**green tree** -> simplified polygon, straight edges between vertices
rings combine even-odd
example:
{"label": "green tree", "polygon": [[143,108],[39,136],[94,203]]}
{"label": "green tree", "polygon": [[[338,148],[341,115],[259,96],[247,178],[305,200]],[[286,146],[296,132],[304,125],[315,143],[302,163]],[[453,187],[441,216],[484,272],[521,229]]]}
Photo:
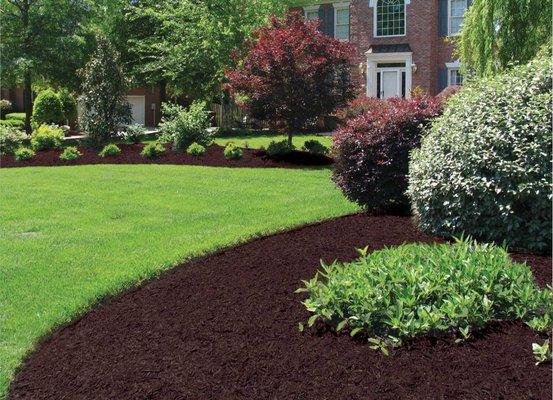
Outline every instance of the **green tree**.
{"label": "green tree", "polygon": [[552,0],[473,0],[472,5],[467,13],[462,31],[458,41],[458,54],[466,71],[480,77],[492,75],[507,68],[510,64],[522,64],[530,61],[544,44],[549,44],[551,40],[552,14]]}
{"label": "green tree", "polygon": [[25,125],[28,132],[31,128],[32,103],[31,94],[34,79],[41,79],[58,83],[62,86],[77,87],[77,81],[75,71],[83,64],[85,56],[84,52],[85,44],[83,25],[90,5],[84,0],[0,0],[0,15],[2,27],[2,39],[0,43],[0,51],[2,55],[0,62],[0,78],[4,84],[8,82],[15,83],[23,82],[26,119]]}
{"label": "green tree", "polygon": [[84,110],[81,121],[82,128],[92,143],[96,145],[101,145],[117,134],[119,127],[124,124],[129,124],[131,120],[130,106],[126,98],[127,81],[120,66],[119,55],[105,37],[97,35],[97,48],[81,73],[83,78],[82,93],[81,98]]}

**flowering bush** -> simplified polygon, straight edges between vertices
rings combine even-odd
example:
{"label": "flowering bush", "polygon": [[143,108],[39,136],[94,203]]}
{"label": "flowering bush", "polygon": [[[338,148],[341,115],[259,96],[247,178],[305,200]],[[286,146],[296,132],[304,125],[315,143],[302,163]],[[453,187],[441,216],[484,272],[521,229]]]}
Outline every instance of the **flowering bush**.
{"label": "flowering bush", "polygon": [[551,248],[552,178],[552,92],[551,61],[548,56],[524,66],[518,67],[505,74],[469,84],[450,100],[443,116],[437,119],[424,139],[420,150],[413,152],[409,175],[409,193],[414,214],[422,230],[429,233],[448,236],[464,233],[481,240],[506,243],[513,249],[528,251],[547,251]]}
{"label": "flowering bush", "polygon": [[409,204],[406,195],[409,152],[419,146],[423,128],[434,117],[439,116],[441,109],[441,102],[432,97],[418,97],[413,99],[403,99],[397,98],[379,102],[377,107],[350,122],[338,131],[334,137],[333,150],[336,164],[333,175],[333,179],[347,197],[370,210],[387,211],[391,209],[404,208]]}
{"label": "flowering bush", "polygon": [[22,132],[14,127],[8,126],[4,126],[0,125],[0,154],[12,154],[21,146],[22,142],[26,139],[26,135]]}
{"label": "flowering bush", "polygon": [[309,121],[333,112],[336,108],[344,105],[353,96],[353,89],[350,77],[350,62],[351,49],[350,45],[323,34],[317,30],[317,21],[306,21],[300,13],[290,13],[283,20],[272,16],[268,27],[262,27],[255,32],[253,42],[249,44],[249,52],[238,64],[238,69],[226,73],[229,82],[226,86],[245,109],[251,118],[269,123],[273,127],[288,132],[290,146],[292,142],[292,132],[299,130]]}

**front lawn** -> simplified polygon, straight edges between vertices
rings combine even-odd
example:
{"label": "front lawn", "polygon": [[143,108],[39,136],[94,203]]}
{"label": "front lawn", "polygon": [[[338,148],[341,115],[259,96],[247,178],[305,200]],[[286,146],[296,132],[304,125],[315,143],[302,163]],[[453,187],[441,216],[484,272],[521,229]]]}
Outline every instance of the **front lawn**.
{"label": "front lawn", "polygon": [[0,398],[6,395],[10,379],[24,356],[39,339],[61,324],[69,322],[105,296],[121,291],[186,259],[263,234],[357,211],[356,207],[344,199],[330,181],[330,172],[325,170],[251,169],[233,169],[162,165],[114,166],[113,165],[51,168],[29,168],[0,170],[0,301]]}

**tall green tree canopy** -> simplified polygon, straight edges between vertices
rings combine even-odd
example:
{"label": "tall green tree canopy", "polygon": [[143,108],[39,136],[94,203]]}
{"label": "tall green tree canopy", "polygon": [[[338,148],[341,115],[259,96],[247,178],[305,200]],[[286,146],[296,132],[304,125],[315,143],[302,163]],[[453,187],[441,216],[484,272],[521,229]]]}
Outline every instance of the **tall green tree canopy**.
{"label": "tall green tree canopy", "polygon": [[552,25],[552,0],[473,0],[472,5],[467,13],[462,31],[458,41],[458,53],[465,70],[478,76],[485,76],[492,75],[507,68],[511,64],[522,64],[531,60],[543,45],[551,43]]}

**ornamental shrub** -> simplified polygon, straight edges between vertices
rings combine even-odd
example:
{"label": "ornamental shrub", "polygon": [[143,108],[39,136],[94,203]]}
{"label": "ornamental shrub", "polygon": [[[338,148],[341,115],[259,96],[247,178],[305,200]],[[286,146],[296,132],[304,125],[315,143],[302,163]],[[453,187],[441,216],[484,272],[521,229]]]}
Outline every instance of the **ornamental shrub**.
{"label": "ornamental shrub", "polygon": [[432,97],[418,97],[411,99],[396,98],[385,101],[380,101],[379,105],[361,116],[349,122],[335,134],[333,146],[335,161],[333,180],[342,191],[347,198],[372,211],[402,210],[409,207],[406,195],[409,152],[419,146],[423,127],[441,112],[441,102]]}
{"label": "ornamental shrub", "polygon": [[0,154],[12,154],[21,146],[23,142],[26,138],[25,134],[19,130],[13,127],[0,125]]}
{"label": "ornamental shrub", "polygon": [[243,155],[243,152],[241,148],[236,146],[232,143],[228,143],[224,150],[224,155],[227,160],[234,160],[241,159]]}
{"label": "ornamental shrub", "polygon": [[142,125],[138,124],[134,124],[126,127],[124,132],[123,133],[123,138],[127,141],[128,141],[132,143],[139,143],[145,138],[146,132],[146,128]]}
{"label": "ornamental shrub", "polygon": [[304,142],[303,150],[315,155],[327,155],[329,152],[329,148],[325,146],[320,142],[316,140],[309,140]]}
{"label": "ornamental shrub", "polygon": [[212,138],[207,130],[210,125],[210,117],[206,110],[206,103],[202,101],[194,101],[187,110],[180,106],[172,104],[163,104],[163,111],[164,115],[161,125],[160,123],[161,140],[165,142],[172,142],[175,150],[180,151],[185,151],[191,144],[195,142],[204,146],[208,146],[212,143]]}
{"label": "ornamental shrub", "polygon": [[290,146],[288,140],[277,142],[272,140],[267,147],[266,154],[270,157],[281,157],[290,154],[294,149],[294,145]]}
{"label": "ornamental shrub", "polygon": [[14,154],[16,162],[17,161],[23,161],[28,160],[34,157],[35,153],[32,149],[24,147],[20,147],[20,148],[16,150]]}
{"label": "ornamental shrub", "polygon": [[162,155],[166,150],[163,144],[155,142],[154,143],[150,143],[146,145],[143,149],[141,153],[141,156],[148,159],[155,159]]}
{"label": "ornamental shrub", "polygon": [[41,125],[32,133],[31,140],[31,144],[32,148],[36,151],[43,150],[49,150],[61,147],[64,136],[63,130],[57,126]]}
{"label": "ornamental shrub", "polygon": [[418,226],[425,232],[445,236],[457,235],[464,233],[480,240],[508,244],[512,249],[527,251],[547,251],[551,248],[552,180],[552,93],[551,62],[549,57],[541,57],[527,65],[514,68],[510,72],[469,84],[449,101],[443,116],[437,119],[423,140],[421,149],[413,152],[409,175],[409,195]]}
{"label": "ornamental shrub", "polygon": [[24,113],[9,113],[5,115],[7,121],[8,120],[18,120],[24,122],[26,117],[26,114]]}
{"label": "ornamental shrub", "polygon": [[24,126],[24,121],[13,119],[8,119],[6,120],[0,120],[0,126],[11,127],[16,128],[21,130]]}
{"label": "ornamental shrub", "polygon": [[65,118],[63,109],[63,105],[57,93],[50,89],[46,89],[39,93],[34,101],[32,118],[33,124],[36,127],[46,124],[47,125],[53,124],[57,125],[61,125],[65,123]]}
{"label": "ornamental shrub", "polygon": [[0,99],[0,118],[4,118],[8,112],[9,113],[12,109],[12,104],[9,100],[5,99]]}
{"label": "ornamental shrub", "polygon": [[65,123],[69,124],[73,120],[77,119],[77,103],[74,96],[66,89],[60,89],[57,94],[61,103],[64,116]]}
{"label": "ornamental shrub", "polygon": [[76,159],[83,155],[82,154],[77,148],[78,147],[70,146],[66,148],[65,148],[59,158],[63,161],[71,161]]}
{"label": "ornamental shrub", "polygon": [[382,102],[380,99],[361,95],[350,101],[346,106],[341,108],[336,112],[336,116],[342,125],[346,124],[349,121],[356,118],[381,106]]}
{"label": "ornamental shrub", "polygon": [[453,334],[458,336],[460,340],[468,339],[474,330],[496,320],[510,321],[522,320],[535,330],[547,330],[551,327],[553,314],[553,298],[551,288],[540,290],[534,281],[528,265],[513,263],[505,249],[493,245],[479,244],[471,240],[461,240],[453,244],[408,244],[367,254],[367,249],[361,250],[361,258],[351,263],[334,262],[330,267],[323,264],[322,269],[312,280],[304,281],[305,287],[296,292],[307,292],[308,297],[303,303],[312,315],[307,324],[311,326],[319,319],[340,331],[346,327],[352,336],[362,332],[373,346],[387,352],[388,346],[399,346],[407,341],[422,335],[438,337]]}
{"label": "ornamental shrub", "polygon": [[206,148],[203,146],[197,143],[193,143],[188,147],[187,152],[189,154],[195,156],[200,156],[205,154],[206,152]]}
{"label": "ornamental shrub", "polygon": [[120,148],[117,145],[113,144],[109,144],[105,146],[104,146],[102,150],[100,151],[99,156],[103,158],[116,156],[120,154],[121,152]]}

